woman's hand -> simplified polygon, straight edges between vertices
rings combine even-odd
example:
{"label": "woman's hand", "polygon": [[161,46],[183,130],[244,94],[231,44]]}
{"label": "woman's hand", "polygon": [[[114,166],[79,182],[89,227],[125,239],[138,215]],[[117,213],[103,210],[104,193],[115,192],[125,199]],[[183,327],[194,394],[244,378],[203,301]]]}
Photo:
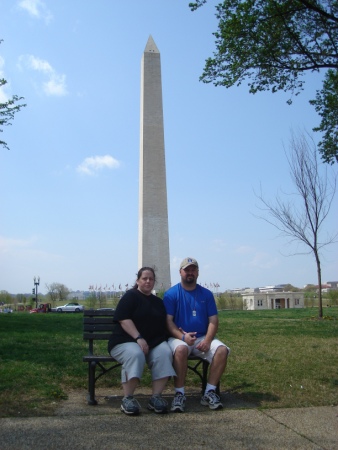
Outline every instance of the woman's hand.
{"label": "woman's hand", "polygon": [[147,355],[149,351],[149,348],[147,343],[145,339],[143,338],[139,338],[137,341],[138,344],[141,348],[145,355]]}

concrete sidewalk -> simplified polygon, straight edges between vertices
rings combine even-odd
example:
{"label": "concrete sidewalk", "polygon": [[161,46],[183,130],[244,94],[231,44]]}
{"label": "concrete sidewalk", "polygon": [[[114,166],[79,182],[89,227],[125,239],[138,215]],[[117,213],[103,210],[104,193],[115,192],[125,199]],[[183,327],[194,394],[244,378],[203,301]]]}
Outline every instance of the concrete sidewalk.
{"label": "concrete sidewalk", "polygon": [[199,404],[200,395],[188,395],[186,413],[179,414],[156,415],[146,409],[148,395],[136,395],[142,407],[142,415],[135,417],[129,417],[121,413],[119,409],[121,396],[103,397],[98,396],[99,405],[93,407],[87,405],[83,394],[75,393],[50,417],[12,418],[0,419],[0,450],[18,450],[33,449],[37,450],[84,449],[172,449],[176,448],[199,449],[205,448],[220,449],[320,449],[331,450],[338,449],[338,407],[329,407],[261,410],[246,407],[225,401],[225,408],[220,411],[211,411]]}

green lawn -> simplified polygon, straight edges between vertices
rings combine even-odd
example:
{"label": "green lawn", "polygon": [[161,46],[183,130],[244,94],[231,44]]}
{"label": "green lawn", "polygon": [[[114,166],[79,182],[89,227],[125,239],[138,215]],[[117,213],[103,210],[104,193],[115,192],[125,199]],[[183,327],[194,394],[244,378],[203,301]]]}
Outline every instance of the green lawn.
{"label": "green lawn", "polygon": [[[317,321],[317,309],[253,311],[220,311],[220,325],[218,337],[230,346],[232,353],[229,359],[227,370],[221,381],[221,390],[230,392],[239,398],[265,408],[331,405],[338,404],[338,307],[324,309],[325,320]],[[0,417],[9,416],[41,415],[50,413],[67,395],[70,390],[79,389],[85,393],[87,388],[87,365],[82,362],[82,357],[87,351],[87,345],[82,339],[82,314],[51,314],[31,315],[26,313],[0,314]],[[115,371],[115,375],[103,377],[97,385],[104,387],[119,386],[119,373]],[[187,384],[200,383],[190,372]],[[149,385],[150,377],[146,370],[142,385]],[[102,352],[106,352],[106,344],[102,344]]]}

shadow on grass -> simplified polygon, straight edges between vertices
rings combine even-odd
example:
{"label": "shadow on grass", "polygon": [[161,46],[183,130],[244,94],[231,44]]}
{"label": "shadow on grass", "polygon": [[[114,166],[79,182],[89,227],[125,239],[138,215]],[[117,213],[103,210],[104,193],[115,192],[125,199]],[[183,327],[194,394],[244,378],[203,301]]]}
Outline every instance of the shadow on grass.
{"label": "shadow on grass", "polygon": [[256,407],[267,406],[267,403],[274,403],[279,401],[280,397],[268,392],[262,392],[251,390],[249,389],[254,385],[249,383],[242,383],[231,388],[226,391],[226,394],[234,405],[238,407]]}

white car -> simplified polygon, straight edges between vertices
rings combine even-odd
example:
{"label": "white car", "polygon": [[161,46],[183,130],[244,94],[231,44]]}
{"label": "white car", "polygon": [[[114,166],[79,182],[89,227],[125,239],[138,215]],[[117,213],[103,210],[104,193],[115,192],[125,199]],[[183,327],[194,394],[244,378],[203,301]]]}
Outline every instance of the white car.
{"label": "white car", "polygon": [[62,306],[58,306],[56,309],[56,311],[60,313],[63,312],[83,312],[85,308],[84,306],[79,304],[80,303],[73,302],[71,303],[67,303],[66,305]]}

